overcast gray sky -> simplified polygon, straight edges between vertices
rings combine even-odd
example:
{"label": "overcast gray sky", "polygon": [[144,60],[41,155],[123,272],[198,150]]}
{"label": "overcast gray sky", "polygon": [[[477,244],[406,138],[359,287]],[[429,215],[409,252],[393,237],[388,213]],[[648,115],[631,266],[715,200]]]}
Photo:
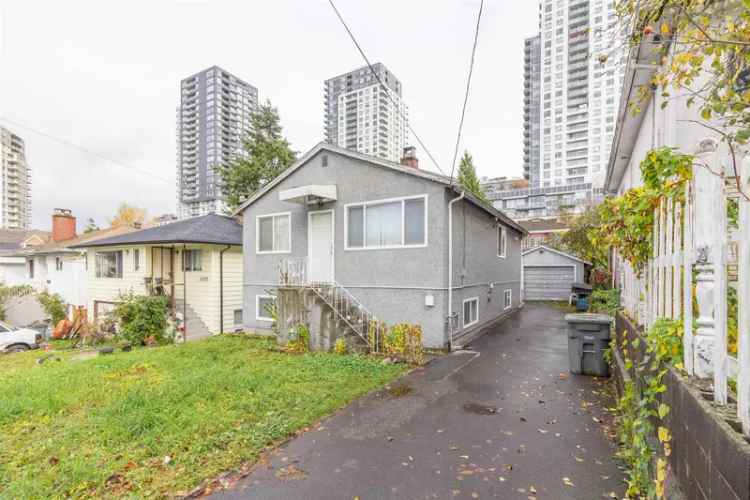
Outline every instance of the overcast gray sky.
{"label": "overcast gray sky", "polygon": [[[364,64],[326,0],[130,0],[126,1],[96,0],[0,0],[0,123],[24,137],[33,178],[33,227],[48,228],[53,207],[72,208],[81,225],[90,216],[103,226],[122,200],[146,208],[151,216],[175,211],[175,118],[180,79],[215,64],[257,86],[261,100],[270,99],[279,109],[284,130],[294,149],[303,152],[323,139],[323,80]],[[336,0],[337,5],[372,62],[383,62],[402,82],[412,125],[446,172],[450,168],[479,0]],[[461,147],[473,153],[480,176],[521,175],[522,133],[523,38],[536,33],[538,3],[533,0],[486,0],[472,86]],[[87,149],[90,155],[7,121],[11,120]],[[433,169],[425,154],[420,151],[421,167]]]}

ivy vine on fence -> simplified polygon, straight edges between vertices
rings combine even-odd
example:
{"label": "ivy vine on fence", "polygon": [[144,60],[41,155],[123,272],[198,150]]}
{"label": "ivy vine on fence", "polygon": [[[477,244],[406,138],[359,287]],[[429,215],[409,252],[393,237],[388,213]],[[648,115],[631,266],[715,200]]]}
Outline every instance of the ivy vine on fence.
{"label": "ivy vine on fence", "polygon": [[669,147],[662,147],[648,152],[640,165],[644,185],[629,190],[619,196],[607,198],[599,207],[600,225],[592,229],[591,240],[597,245],[616,248],[619,254],[630,263],[637,272],[641,272],[653,254],[654,213],[662,200],[669,199],[680,202],[684,199],[685,185],[692,177],[693,156],[680,153]]}

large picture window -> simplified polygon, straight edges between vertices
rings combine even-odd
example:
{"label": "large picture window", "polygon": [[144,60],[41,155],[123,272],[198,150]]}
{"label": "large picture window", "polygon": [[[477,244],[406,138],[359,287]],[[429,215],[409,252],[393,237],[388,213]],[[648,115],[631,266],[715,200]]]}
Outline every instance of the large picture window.
{"label": "large picture window", "polygon": [[477,297],[463,300],[463,326],[466,327],[472,326],[478,322],[478,305],[479,301]]}
{"label": "large picture window", "polygon": [[285,213],[281,214],[271,214],[257,217],[256,224],[256,253],[289,253],[291,248],[291,234],[290,213]]}
{"label": "large picture window", "polygon": [[122,278],[123,274],[122,257],[122,251],[108,251],[104,252],[96,252],[96,278]]}
{"label": "large picture window", "polygon": [[426,246],[427,242],[427,195],[413,197],[375,201],[358,204],[346,205],[346,250],[360,249],[402,248]]}

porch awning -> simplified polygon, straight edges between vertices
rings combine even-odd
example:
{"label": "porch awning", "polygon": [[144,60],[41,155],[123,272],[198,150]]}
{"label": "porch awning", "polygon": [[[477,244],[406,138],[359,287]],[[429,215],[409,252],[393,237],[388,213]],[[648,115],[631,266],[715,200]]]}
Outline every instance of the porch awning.
{"label": "porch awning", "polygon": [[323,203],[337,200],[337,185],[308,185],[279,191],[279,199],[282,201],[305,204],[305,205],[312,204]]}

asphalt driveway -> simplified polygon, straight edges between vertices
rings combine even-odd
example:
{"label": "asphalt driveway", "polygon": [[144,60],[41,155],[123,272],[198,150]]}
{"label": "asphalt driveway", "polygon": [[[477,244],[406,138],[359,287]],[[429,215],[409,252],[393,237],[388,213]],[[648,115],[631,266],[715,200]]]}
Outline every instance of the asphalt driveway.
{"label": "asphalt driveway", "polygon": [[549,305],[527,304],[523,310],[490,330],[472,344],[467,352],[455,353],[439,359],[392,384],[391,388],[361,399],[265,457],[248,476],[216,496],[227,499],[416,499],[441,498],[566,499],[577,500],[621,497],[624,478],[613,457],[616,448],[606,434],[611,419],[604,408],[612,405],[604,380],[568,374],[564,311]]}

